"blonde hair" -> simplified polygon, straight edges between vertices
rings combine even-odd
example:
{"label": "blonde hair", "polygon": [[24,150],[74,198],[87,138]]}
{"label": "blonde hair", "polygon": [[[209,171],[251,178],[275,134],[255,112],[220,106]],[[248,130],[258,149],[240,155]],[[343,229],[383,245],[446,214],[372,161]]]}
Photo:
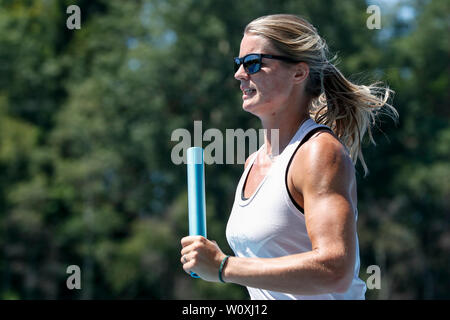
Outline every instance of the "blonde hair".
{"label": "blonde hair", "polygon": [[304,91],[311,97],[308,113],[317,123],[329,126],[340,140],[348,149],[354,165],[359,159],[367,176],[368,170],[361,149],[361,142],[367,130],[370,141],[375,144],[371,129],[375,124],[376,116],[381,113],[391,116],[395,121],[398,117],[398,111],[387,102],[393,91],[386,87],[380,86],[380,81],[367,86],[354,84],[347,79],[332,62],[327,56],[329,52],[325,40],[321,38],[314,26],[299,16],[287,14],[277,14],[258,18],[249,23],[246,27],[244,33],[262,36],[269,40],[280,53],[297,61],[303,61],[309,65],[309,77]]}

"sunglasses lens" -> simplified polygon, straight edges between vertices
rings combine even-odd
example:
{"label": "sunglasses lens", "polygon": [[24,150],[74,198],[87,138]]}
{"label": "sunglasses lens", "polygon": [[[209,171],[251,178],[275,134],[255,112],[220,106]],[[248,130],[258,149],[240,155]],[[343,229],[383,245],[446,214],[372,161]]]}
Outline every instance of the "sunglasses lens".
{"label": "sunglasses lens", "polygon": [[236,73],[239,68],[241,64],[240,59],[238,58],[234,58],[234,70]]}
{"label": "sunglasses lens", "polygon": [[249,74],[253,74],[259,71],[261,66],[259,62],[254,62],[250,64],[249,63],[246,67],[246,71],[247,70]]}
{"label": "sunglasses lens", "polygon": [[261,59],[259,55],[253,54],[249,54],[251,55],[248,55],[243,58],[237,58],[239,57],[234,58],[234,69],[236,73],[240,67],[241,64],[243,64],[245,71],[249,74],[253,74],[261,70]]}
{"label": "sunglasses lens", "polygon": [[246,71],[250,74],[253,74],[259,71],[261,67],[261,64],[260,57],[256,55],[248,55],[244,60],[244,67]]}

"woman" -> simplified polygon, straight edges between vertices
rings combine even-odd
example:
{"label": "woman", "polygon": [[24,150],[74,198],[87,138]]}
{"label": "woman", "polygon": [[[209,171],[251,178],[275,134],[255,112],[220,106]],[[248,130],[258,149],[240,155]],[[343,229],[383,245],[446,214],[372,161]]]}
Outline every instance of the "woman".
{"label": "woman", "polygon": [[[358,158],[367,172],[360,145],[366,130],[373,142],[370,130],[377,112],[385,108],[396,118],[397,112],[387,102],[390,90],[374,86],[358,86],[347,80],[327,58],[327,46],[314,27],[302,18],[292,15],[271,15],[258,18],[246,26],[240,49],[240,57],[235,59],[236,71],[235,76],[243,93],[243,109],[257,116],[266,132],[264,145],[247,159],[243,175],[237,187],[235,200],[226,231],[227,239],[236,256],[227,257],[215,243],[202,237],[190,236],[182,239],[181,261],[186,272],[195,272],[204,280],[236,283],[247,287],[252,299],[365,299],[366,284],[359,278],[359,249],[356,229],[357,211],[357,195],[354,164]],[[277,141],[272,140],[269,129],[279,129]]]}

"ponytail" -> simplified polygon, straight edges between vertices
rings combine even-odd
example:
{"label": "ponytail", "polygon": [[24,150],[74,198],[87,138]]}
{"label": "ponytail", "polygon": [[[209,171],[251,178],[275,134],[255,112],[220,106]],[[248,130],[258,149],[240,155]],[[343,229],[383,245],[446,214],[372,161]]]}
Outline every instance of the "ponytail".
{"label": "ponytail", "polygon": [[363,167],[365,176],[368,174],[368,168],[366,164],[362,152],[361,145],[364,136],[367,131],[370,142],[376,144],[373,138],[372,132],[372,128],[375,124],[376,117],[380,114],[386,114],[395,120],[398,116],[396,109],[389,104],[388,101],[393,91],[377,82],[368,86],[355,84],[346,79],[342,73],[331,63],[328,61],[323,69],[323,73],[320,78],[321,93],[316,98],[312,99],[310,107],[310,114],[317,123],[329,126],[340,140],[347,148],[354,164],[359,159]]}

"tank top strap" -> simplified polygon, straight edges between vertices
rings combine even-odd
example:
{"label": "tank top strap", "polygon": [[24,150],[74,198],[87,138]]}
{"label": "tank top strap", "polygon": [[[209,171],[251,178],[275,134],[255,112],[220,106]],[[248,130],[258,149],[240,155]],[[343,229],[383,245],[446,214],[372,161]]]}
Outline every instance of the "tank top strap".
{"label": "tank top strap", "polygon": [[318,124],[312,119],[308,119],[301,125],[295,134],[292,138],[289,143],[282,152],[280,156],[280,161],[284,162],[287,165],[298,148],[311,137],[311,135],[320,130],[326,129],[333,133],[329,127],[325,125]]}

